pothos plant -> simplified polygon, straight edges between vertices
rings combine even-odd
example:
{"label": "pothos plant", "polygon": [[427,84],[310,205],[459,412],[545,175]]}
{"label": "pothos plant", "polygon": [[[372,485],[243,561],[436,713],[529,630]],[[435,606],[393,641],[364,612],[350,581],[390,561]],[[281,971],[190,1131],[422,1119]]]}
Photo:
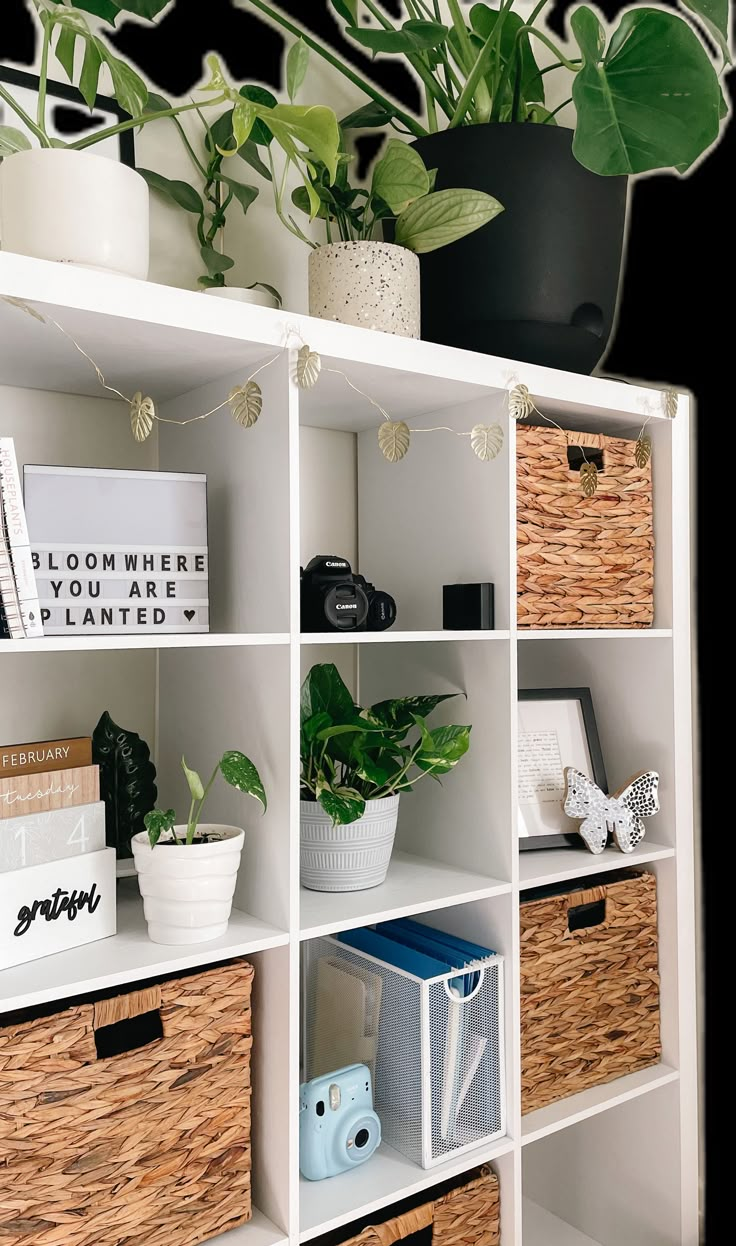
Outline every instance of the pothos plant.
{"label": "pothos plant", "polygon": [[409,792],[421,778],[428,776],[438,780],[455,767],[469,747],[470,726],[449,725],[428,729],[426,719],[439,704],[457,694],[424,695],[383,701],[364,709],[355,703],[334,664],[317,664],[309,672],[301,688],[301,799],[318,801],[335,825],[354,822],[364,814],[366,801]]}
{"label": "pothos plant", "polygon": [[[514,11],[516,0],[501,0],[498,9],[480,2],[463,11],[458,0],[401,0],[401,20],[393,21],[376,0],[330,0],[350,39],[375,54],[404,57],[424,86],[427,125],[389,100],[366,78],[265,0],[249,0],[250,4],[309,46],[370,97],[370,103],[350,115],[350,124],[365,127],[392,125],[419,137],[446,127],[509,122],[556,125],[555,114],[569,102],[575,105],[576,119],[573,152],[581,164],[600,175],[635,174],[670,166],[684,173],[716,140],[727,108],[719,81],[724,66],[731,63],[728,0],[678,0],[688,18],[659,7],[637,7],[624,12],[610,38],[594,10],[584,5],[573,12],[569,24],[578,49],[563,51],[550,36],[542,13],[551,0],[539,0],[527,18]],[[562,103],[552,111],[546,105],[545,77],[557,70],[568,76],[569,88]],[[539,68],[533,45],[545,45],[552,63]]]}
{"label": "pothos plant", "polygon": [[265,813],[267,806],[266,793],[258,771],[254,763],[241,752],[230,750],[225,752],[216,764],[208,782],[204,784],[198,773],[188,767],[183,756],[181,763],[191,797],[185,835],[178,837],[175,830],[176,814],[172,808],[165,811],[154,809],[145,814],[144,823],[152,849],[156,846],[162,835],[166,836],[164,843],[192,846],[196,838],[203,839],[202,833],[197,834],[205,801],[219,773],[234,788],[259,800]]}

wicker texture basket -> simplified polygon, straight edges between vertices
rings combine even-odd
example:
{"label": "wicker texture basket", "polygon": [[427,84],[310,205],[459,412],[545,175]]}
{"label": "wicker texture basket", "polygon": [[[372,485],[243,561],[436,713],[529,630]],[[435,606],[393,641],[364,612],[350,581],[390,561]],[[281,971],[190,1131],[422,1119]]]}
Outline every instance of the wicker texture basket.
{"label": "wicker texture basket", "polygon": [[[651,460],[642,468],[635,466],[634,440],[547,428],[517,425],[517,616],[519,628],[644,628],[653,623],[653,541]],[[569,467],[567,450],[572,445],[603,453],[597,492],[590,499],[582,495],[579,472]]]}
{"label": "wicker texture basket", "polygon": [[[657,1063],[660,1057],[659,996],[656,885],[655,875],[643,872],[591,888],[522,903],[520,909],[522,1113],[527,1113],[590,1087]],[[572,930],[586,905],[597,906],[588,910],[585,920],[603,919],[595,924]]]}
{"label": "wicker texture basket", "polygon": [[[0,1028],[0,1243],[9,1246],[191,1246],[250,1219],[250,1079],[252,966],[243,960],[94,1003],[83,1003],[46,1017]],[[97,1057],[95,1030],[159,1010],[164,1037],[138,1049],[104,1059]]]}
{"label": "wicker texture basket", "polygon": [[367,1227],[347,1241],[344,1246],[392,1246],[420,1230],[432,1228],[432,1246],[500,1246],[500,1198],[498,1177],[490,1168],[484,1167],[476,1178],[430,1202],[392,1218],[384,1223]]}

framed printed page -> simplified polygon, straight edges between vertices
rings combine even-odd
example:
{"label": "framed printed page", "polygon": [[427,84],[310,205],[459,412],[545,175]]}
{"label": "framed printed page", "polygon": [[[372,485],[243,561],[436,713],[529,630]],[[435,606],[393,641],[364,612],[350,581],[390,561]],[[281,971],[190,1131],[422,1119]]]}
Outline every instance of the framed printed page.
{"label": "framed printed page", "polygon": [[70,636],[111,634],[208,632],[209,628],[206,476],[198,474],[25,465],[24,474],[25,509],[44,634]]}
{"label": "framed printed page", "polygon": [[568,689],[520,689],[518,695],[518,833],[520,850],[574,845],[579,847],[578,823],[564,814],[565,767],[573,766],[592,778],[604,792],[608,789],[590,692],[587,688]]}

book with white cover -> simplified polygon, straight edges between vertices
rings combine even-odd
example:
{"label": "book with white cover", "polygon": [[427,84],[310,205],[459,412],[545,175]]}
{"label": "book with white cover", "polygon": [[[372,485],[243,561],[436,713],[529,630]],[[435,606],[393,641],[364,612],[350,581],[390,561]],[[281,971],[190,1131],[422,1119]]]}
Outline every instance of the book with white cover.
{"label": "book with white cover", "polygon": [[13,439],[0,436],[0,594],[6,626],[11,638],[37,638],[43,636],[40,608],[16,456]]}

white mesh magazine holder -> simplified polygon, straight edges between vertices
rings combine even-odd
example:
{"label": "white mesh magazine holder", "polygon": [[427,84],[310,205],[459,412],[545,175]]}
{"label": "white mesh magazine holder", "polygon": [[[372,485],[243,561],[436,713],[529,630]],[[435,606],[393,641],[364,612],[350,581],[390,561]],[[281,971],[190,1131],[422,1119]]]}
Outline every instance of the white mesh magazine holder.
{"label": "white mesh magazine holder", "polygon": [[406,919],[310,941],[303,950],[303,1039],[304,1075],[309,1079],[354,1062],[367,1063],[373,1076],[375,1109],[381,1121],[383,1140],[424,1168],[505,1134],[503,1023],[503,959],[500,955]]}

